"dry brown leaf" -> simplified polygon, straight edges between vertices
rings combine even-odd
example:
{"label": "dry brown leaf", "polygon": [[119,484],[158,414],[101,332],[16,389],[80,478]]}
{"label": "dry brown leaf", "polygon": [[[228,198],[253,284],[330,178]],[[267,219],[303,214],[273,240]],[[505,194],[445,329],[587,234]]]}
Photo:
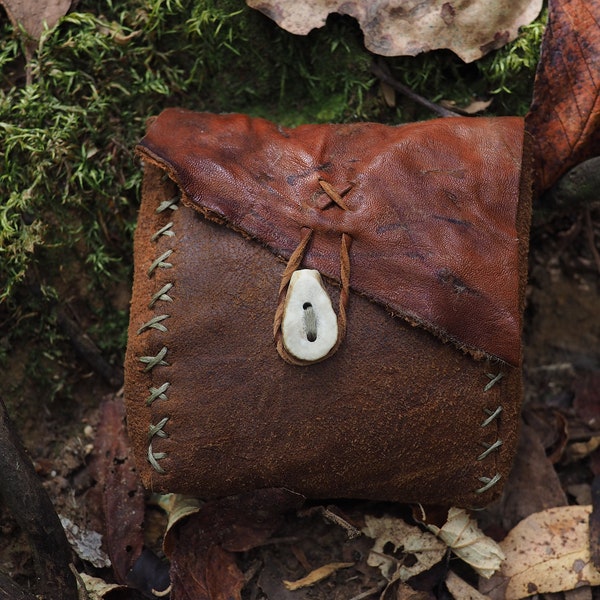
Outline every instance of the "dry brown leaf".
{"label": "dry brown leaf", "polygon": [[593,371],[579,375],[573,385],[573,391],[575,395],[573,405],[576,413],[591,430],[600,430],[600,372]]}
{"label": "dry brown leaf", "polygon": [[83,560],[87,561],[97,568],[105,568],[111,566],[110,558],[102,548],[102,535],[97,532],[88,530],[80,527],[68,518],[59,515],[61,523],[64,529],[68,540],[76,554]]}
{"label": "dry brown leaf", "polygon": [[389,585],[385,592],[381,595],[380,600],[432,600],[432,596],[430,592],[425,590],[416,590],[404,583],[401,583],[396,587],[394,583]]}
{"label": "dry brown leaf", "polygon": [[542,44],[542,51],[534,86],[533,100],[530,111],[526,118],[526,128],[533,136],[538,191],[542,193],[554,185],[567,171],[585,160],[600,154],[600,62],[598,58],[600,51],[600,3],[596,0],[550,0],[549,5],[549,20]]}
{"label": "dry brown leaf", "polygon": [[[380,518],[366,515],[363,533],[368,536],[375,539],[375,543],[369,555],[367,562],[370,566],[378,567],[388,580],[398,580],[405,581],[411,577],[427,570],[442,560],[446,551],[445,545],[429,533],[421,531],[418,527],[410,525],[400,519],[387,516]],[[415,558],[416,562],[408,566],[395,557],[384,553],[384,547],[388,544],[392,544],[396,553],[400,548],[404,554]]]}
{"label": "dry brown leaf", "polygon": [[165,494],[158,497],[157,502],[158,506],[167,514],[168,519],[166,529],[166,533],[182,519],[196,513],[201,509],[202,501],[196,498],[179,494]]}
{"label": "dry brown leaf", "polygon": [[335,12],[357,18],[365,37],[365,46],[374,53],[386,56],[413,55],[440,48],[447,48],[453,51],[466,62],[471,62],[480,58],[490,51],[498,48],[517,37],[519,28],[533,21],[541,10],[543,0],[497,0],[492,3],[485,0],[457,0],[451,3],[440,0],[419,1],[415,0],[307,0],[303,2],[295,0],[245,0],[249,6],[262,12],[284,29],[294,34],[307,35],[312,29],[324,26],[328,15]]}
{"label": "dry brown leaf", "polygon": [[244,578],[236,563],[234,553],[248,550],[264,542],[282,524],[284,511],[298,508],[305,499],[301,496],[284,489],[264,489],[240,495],[208,501],[198,508],[195,502],[175,498],[170,507],[171,521],[177,513],[180,517],[171,525],[164,537],[164,551],[170,560],[171,600],[205,600],[240,599]]}
{"label": "dry brown leaf", "polygon": [[388,107],[396,107],[396,91],[390,85],[385,82],[381,81],[380,86],[380,90],[383,97],[384,101]]}
{"label": "dry brown leaf", "polygon": [[546,454],[544,447],[538,436],[538,430],[523,422],[520,429],[518,446],[514,464],[500,502],[500,517],[503,528],[508,531],[529,515],[551,507],[568,505],[567,498],[555,469]]}
{"label": "dry brown leaf", "polygon": [[595,476],[592,482],[591,489],[591,504],[592,508],[589,519],[589,541],[590,555],[592,563],[597,570],[600,570],[600,476]]}
{"label": "dry brown leaf", "polygon": [[38,0],[0,0],[0,4],[4,6],[11,21],[16,28],[20,25],[32,39],[38,40],[43,32],[46,25],[50,30],[55,26],[59,19],[67,13],[71,5],[71,0],[46,0],[42,2]]}
{"label": "dry brown leaf", "polygon": [[566,458],[565,463],[570,463],[579,461],[587,457],[599,448],[600,448],[600,436],[595,436],[584,442],[574,442],[567,447]]}
{"label": "dry brown leaf", "polygon": [[354,563],[350,562],[334,562],[322,566],[312,571],[305,577],[293,582],[283,580],[284,585],[288,590],[292,591],[311,586],[324,579],[341,569],[348,568],[354,566]]}
{"label": "dry brown leaf", "polygon": [[105,546],[112,563],[118,583],[126,583],[128,574],[141,554],[144,543],[143,531],[145,500],[145,494],[131,455],[130,446],[125,427],[125,411],[122,397],[116,395],[105,398],[100,408],[100,421],[94,443],[94,448],[90,465],[90,472],[97,482],[97,486],[101,492],[102,507],[104,515],[104,536]]}
{"label": "dry brown leaf", "polygon": [[504,555],[499,545],[480,530],[476,523],[465,509],[451,508],[448,512],[447,522],[440,528],[432,524],[426,525],[430,530],[448,545],[458,557],[473,567],[478,574],[485,578],[491,577],[500,567],[500,563],[504,559]]}
{"label": "dry brown leaf", "polygon": [[589,529],[588,522],[591,506],[564,506],[549,509],[529,516],[512,529],[500,545],[506,556],[501,566],[501,571],[488,581],[481,581],[480,591],[489,595],[492,600],[519,600],[536,593],[544,593],[564,591],[585,585],[600,585],[600,572],[595,569],[591,563],[589,545]]}
{"label": "dry brown leaf", "polygon": [[99,578],[91,576],[84,572],[79,573],[79,577],[84,585],[89,600],[101,600],[113,592],[118,591],[127,591],[126,587],[116,584],[108,583]]}

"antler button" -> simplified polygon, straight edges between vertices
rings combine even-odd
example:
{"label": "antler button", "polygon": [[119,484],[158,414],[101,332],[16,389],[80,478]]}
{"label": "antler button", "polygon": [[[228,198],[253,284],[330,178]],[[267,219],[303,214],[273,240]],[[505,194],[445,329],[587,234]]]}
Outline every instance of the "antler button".
{"label": "antler button", "polygon": [[305,361],[317,361],[325,357],[336,343],[338,336],[338,330],[337,319],[329,297],[323,286],[320,274],[317,270],[303,269],[294,272],[290,280],[286,297],[281,327],[283,344],[288,352],[296,358]]}

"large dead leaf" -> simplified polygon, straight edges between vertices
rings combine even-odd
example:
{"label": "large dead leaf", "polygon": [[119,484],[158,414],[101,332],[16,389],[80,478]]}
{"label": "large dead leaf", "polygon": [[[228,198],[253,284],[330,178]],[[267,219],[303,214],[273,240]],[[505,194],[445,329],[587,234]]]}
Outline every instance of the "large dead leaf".
{"label": "large dead leaf", "polygon": [[[266,489],[207,502],[198,508],[185,502],[187,515],[175,521],[171,515],[171,524],[165,536],[164,549],[171,562],[171,600],[240,600],[244,579],[236,564],[234,553],[248,550],[264,542],[281,524],[284,512],[299,508],[305,499],[301,496],[283,489]],[[181,514],[183,505],[179,501],[173,511]]]}
{"label": "large dead leaf", "polygon": [[533,100],[530,111],[526,118],[526,128],[534,137],[535,158],[537,165],[537,186],[540,193],[546,191],[569,169],[587,159],[600,154],[600,44],[600,2],[596,0],[549,0],[549,22],[543,39],[541,56],[535,81]]}
{"label": "large dead leaf", "polygon": [[499,511],[498,518],[506,531],[511,529],[527,516],[551,507],[568,505],[567,499],[556,471],[547,456],[543,445],[534,429],[523,422],[520,432],[519,442],[514,465],[505,488],[505,492],[499,502]]}
{"label": "large dead leaf", "polygon": [[[391,581],[399,580],[404,581],[429,569],[443,559],[446,551],[445,545],[427,532],[423,532],[417,527],[408,524],[401,519],[385,516],[381,518],[365,515],[365,526],[362,532],[369,537],[374,538],[375,542],[367,561],[368,565],[378,567],[386,578]],[[394,554],[383,552],[391,546]]]}
{"label": "large dead leaf", "polygon": [[386,56],[413,55],[440,48],[447,48],[453,51],[466,62],[471,62],[516,38],[519,27],[534,21],[541,9],[543,0],[498,0],[491,2],[484,0],[458,0],[451,2],[440,0],[350,0],[313,0],[301,2],[294,0],[246,0],[248,5],[264,13],[284,29],[292,33],[303,35],[324,25],[329,14],[334,12],[351,16],[357,19],[365,35],[365,46],[374,53]]}
{"label": "large dead leaf", "polygon": [[440,538],[459,557],[474,568],[476,572],[485,578],[491,577],[500,567],[501,562],[504,558],[504,554],[497,543],[481,531],[476,523],[465,509],[454,508],[449,509],[446,523],[441,528],[431,524],[427,524],[428,528]]}
{"label": "large dead leaf", "polygon": [[125,415],[122,397],[115,396],[105,399],[100,408],[101,416],[94,447],[90,470],[102,492],[102,500],[105,523],[105,541],[118,583],[126,583],[128,575],[143,551],[144,491],[130,453],[129,443],[125,428]]}
{"label": "large dead leaf", "polygon": [[61,17],[65,15],[71,6],[71,0],[46,0],[42,2],[39,0],[0,0],[0,4],[3,5],[11,21],[15,27],[22,27],[29,36],[35,40],[40,39],[45,27],[52,29]]}
{"label": "large dead leaf", "polygon": [[488,581],[482,581],[480,591],[489,595],[492,600],[519,600],[534,594],[564,591],[585,585],[600,585],[600,572],[595,569],[591,563],[589,545],[589,531],[588,520],[591,510],[591,506],[565,506],[550,509],[531,515],[512,529],[500,545],[506,556],[501,566],[501,571]]}

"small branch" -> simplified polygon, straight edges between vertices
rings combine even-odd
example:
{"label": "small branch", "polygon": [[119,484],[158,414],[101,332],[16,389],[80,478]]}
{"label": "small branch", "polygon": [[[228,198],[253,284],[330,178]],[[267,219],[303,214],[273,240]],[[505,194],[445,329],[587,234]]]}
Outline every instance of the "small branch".
{"label": "small branch", "polygon": [[390,86],[397,91],[442,117],[453,117],[460,116],[459,114],[436,104],[419,95],[409,88],[385,72],[380,66],[373,62],[370,69],[372,73],[382,81]]}
{"label": "small branch", "polygon": [[63,308],[58,308],[57,313],[57,323],[60,328],[69,338],[77,354],[91,366],[94,371],[100,375],[112,386],[119,389],[123,384],[123,375],[121,371],[111,366],[105,359],[99,349],[93,341],[79,326],[73,319],[69,318]]}
{"label": "small branch", "polygon": [[[63,529],[51,501],[36,474],[33,465],[16,433],[13,425],[8,416],[4,403],[0,399],[0,489],[0,499],[9,509],[21,528],[27,536],[31,545],[36,573],[39,581],[39,590],[44,598],[55,600],[77,600],[77,586],[69,566],[71,562],[71,550]],[[9,596],[14,599],[20,596]]]}
{"label": "small branch", "polygon": [[0,600],[37,600],[36,596],[20,587],[18,584],[4,574],[0,573]]}

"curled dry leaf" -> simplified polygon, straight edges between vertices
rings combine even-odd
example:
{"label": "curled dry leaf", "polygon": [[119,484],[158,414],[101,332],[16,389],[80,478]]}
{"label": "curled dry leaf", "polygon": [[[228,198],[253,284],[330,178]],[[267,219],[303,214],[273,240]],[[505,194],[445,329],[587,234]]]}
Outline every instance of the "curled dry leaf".
{"label": "curled dry leaf", "polygon": [[493,99],[489,99],[485,100],[474,100],[466,106],[458,106],[455,101],[444,100],[440,101],[440,105],[462,115],[474,115],[482,112],[489,108],[493,101]]}
{"label": "curled dry leaf", "polygon": [[354,17],[359,22],[365,37],[365,46],[374,53],[386,56],[413,55],[440,48],[449,48],[467,63],[480,58],[490,51],[499,48],[517,37],[519,28],[533,21],[541,10],[543,0],[497,0],[491,3],[486,0],[456,0],[452,2],[444,2],[440,0],[419,1],[411,0],[313,0],[301,2],[294,0],[246,0],[248,5],[264,13],[284,29],[294,34],[307,35],[312,29],[324,26],[328,15],[334,12]]}
{"label": "curled dry leaf", "polygon": [[566,464],[579,461],[587,457],[600,448],[600,436],[595,436],[584,442],[575,442],[569,445],[567,449],[565,460]]}
{"label": "curled dry leaf", "polygon": [[90,600],[101,600],[112,594],[113,592],[120,591],[124,592],[128,589],[123,586],[116,584],[106,582],[100,578],[91,576],[84,572],[79,573],[79,578],[85,587],[86,597]]}
{"label": "curled dry leaf", "polygon": [[[421,531],[418,527],[410,525],[400,519],[387,516],[380,518],[366,515],[363,533],[368,536],[375,539],[375,543],[366,562],[371,566],[378,567],[386,579],[406,581],[411,577],[427,570],[442,560],[446,551],[445,545],[428,532]],[[400,549],[403,557],[399,558],[384,553],[384,549],[387,544],[392,544],[396,554]],[[410,567],[402,561],[411,556]]]}
{"label": "curled dry leaf", "polygon": [[570,590],[583,585],[600,585],[600,572],[593,567],[590,557],[588,520],[591,510],[591,506],[565,506],[548,509],[530,516],[512,529],[500,545],[506,556],[502,564],[500,572],[488,581],[481,581],[480,591],[489,595],[492,600],[519,600],[535,593],[546,593]]}
{"label": "curled dry leaf", "polygon": [[449,546],[457,556],[473,567],[478,574],[485,578],[490,578],[500,567],[504,554],[499,545],[480,530],[475,521],[471,518],[466,510],[452,507],[448,512],[447,522],[440,528],[432,524],[426,526]]}
{"label": "curled dry leaf", "polygon": [[166,512],[168,519],[166,530],[168,532],[178,521],[199,511],[202,505],[202,501],[196,498],[179,494],[170,493],[158,496],[157,505]]}
{"label": "curled dry leaf", "polygon": [[538,192],[542,193],[554,185],[561,176],[574,166],[600,153],[600,62],[598,58],[600,51],[600,4],[595,0],[550,0],[549,5],[549,20],[543,40],[541,56],[535,81],[532,105],[526,120],[526,129],[533,135],[535,154]]}
{"label": "curled dry leaf", "polygon": [[310,586],[326,578],[341,569],[348,568],[354,566],[354,563],[350,562],[336,562],[324,565],[312,571],[305,577],[292,582],[288,581],[283,582],[286,588],[291,591],[297,590],[301,588]]}
{"label": "curled dry leaf", "polygon": [[102,548],[102,536],[100,533],[81,528],[74,523],[67,517],[61,516],[60,520],[68,540],[76,554],[83,560],[87,561],[97,568],[103,568],[111,566],[110,558]]}

